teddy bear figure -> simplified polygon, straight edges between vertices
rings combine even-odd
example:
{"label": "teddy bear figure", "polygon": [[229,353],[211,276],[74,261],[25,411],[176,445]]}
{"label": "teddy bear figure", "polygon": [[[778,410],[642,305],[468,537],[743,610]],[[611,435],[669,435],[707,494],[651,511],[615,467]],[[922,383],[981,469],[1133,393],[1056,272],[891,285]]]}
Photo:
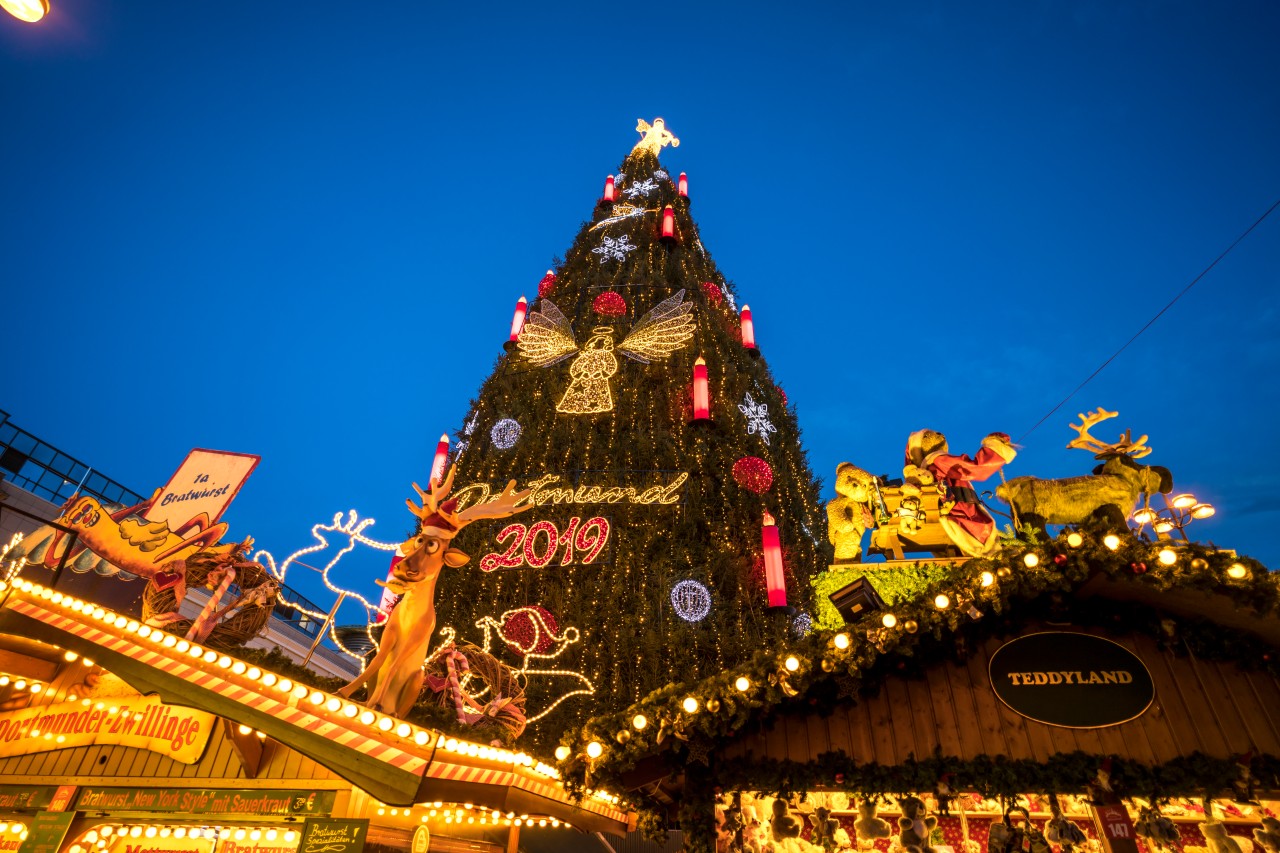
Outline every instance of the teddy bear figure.
{"label": "teddy bear figure", "polygon": [[866,529],[874,526],[872,507],[875,478],[867,472],[847,462],[842,462],[837,466],[835,489],[837,497],[827,504],[829,538],[835,549],[834,557],[837,563],[858,562],[861,556],[863,535]]}
{"label": "teddy bear figure", "polygon": [[770,823],[771,833],[774,840],[780,842],[790,839],[798,838],[802,828],[800,823],[791,816],[785,800],[780,797],[773,800],[772,807],[772,819]]}
{"label": "teddy bear figure", "polygon": [[900,799],[899,804],[902,810],[902,815],[899,820],[899,843],[902,849],[911,853],[936,853],[929,843],[933,831],[937,824],[937,818],[927,814],[924,802],[917,797],[909,796]]}
{"label": "teddy bear figure", "polygon": [[1253,835],[1258,846],[1268,853],[1280,853],[1280,819],[1268,816],[1262,818],[1262,827],[1253,830]]}
{"label": "teddy bear figure", "polygon": [[1226,825],[1215,819],[1201,823],[1200,828],[1205,838],[1209,853],[1243,853],[1242,848],[1235,838],[1231,837],[1228,833]]}
{"label": "teddy bear figure", "polygon": [[1016,450],[1005,433],[992,433],[985,437],[975,456],[950,454],[946,436],[933,430],[919,430],[909,436],[905,454],[904,481],[919,487],[936,484],[945,494],[938,519],[947,535],[961,552],[971,557],[987,557],[999,549],[999,540],[995,522],[987,511],[973,486],[973,482],[987,479],[1016,457]]}
{"label": "teddy bear figure", "polygon": [[836,849],[835,835],[840,826],[840,822],[832,817],[830,809],[819,805],[808,818],[813,825],[812,842],[828,850]]}
{"label": "teddy bear figure", "polygon": [[865,799],[858,803],[859,818],[854,822],[854,829],[861,846],[870,847],[876,839],[888,838],[892,830],[890,823],[877,817],[877,804],[875,800]]}
{"label": "teddy bear figure", "polygon": [[1169,818],[1162,815],[1155,808],[1148,807],[1141,809],[1139,818],[1135,825],[1135,832],[1144,839],[1152,850],[1177,850],[1181,837],[1175,824]]}

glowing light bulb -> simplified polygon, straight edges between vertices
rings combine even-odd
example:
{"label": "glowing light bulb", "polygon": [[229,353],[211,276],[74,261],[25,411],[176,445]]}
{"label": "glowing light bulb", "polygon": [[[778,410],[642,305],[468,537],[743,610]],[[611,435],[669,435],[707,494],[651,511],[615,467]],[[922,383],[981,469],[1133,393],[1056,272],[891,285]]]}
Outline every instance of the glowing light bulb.
{"label": "glowing light bulb", "polygon": [[1026,553],[1023,558],[1024,565],[1029,568],[1033,568],[1039,564],[1039,558],[1037,554],[1033,553]]}
{"label": "glowing light bulb", "polygon": [[843,650],[848,648],[850,644],[850,638],[848,634],[842,633],[838,633],[833,640],[834,646],[838,649]]}
{"label": "glowing light bulb", "polygon": [[561,744],[555,750],[554,754],[557,761],[563,761],[568,758],[571,752],[570,748]]}
{"label": "glowing light bulb", "polygon": [[995,581],[995,577],[993,573],[989,571],[983,571],[980,576],[980,582],[982,587],[989,587],[993,585]]}
{"label": "glowing light bulb", "polygon": [[1104,537],[1103,542],[1104,546],[1110,550],[1115,551],[1120,547],[1121,541],[1118,535],[1112,534],[1108,534]]}
{"label": "glowing light bulb", "polygon": [[740,692],[746,692],[750,687],[750,681],[744,676],[739,676],[735,681],[735,688]]}
{"label": "glowing light bulb", "polygon": [[602,745],[596,741],[592,741],[587,744],[586,751],[589,758],[594,759],[599,758],[602,753],[603,749]]}
{"label": "glowing light bulb", "polygon": [[786,669],[791,672],[797,671],[800,665],[800,661],[796,656],[792,655],[787,657],[784,663]]}
{"label": "glowing light bulb", "polygon": [[648,722],[646,717],[642,714],[636,714],[632,721],[633,728],[637,730],[642,730],[646,727]]}
{"label": "glowing light bulb", "polygon": [[682,705],[683,710],[687,713],[692,714],[696,713],[699,709],[699,702],[694,696],[688,696],[683,700]]}
{"label": "glowing light bulb", "polygon": [[891,613],[886,613],[881,617],[882,625],[886,628],[894,628],[897,624],[897,619],[895,615]]}
{"label": "glowing light bulb", "polygon": [[1171,499],[1170,504],[1174,507],[1180,509],[1188,509],[1195,505],[1197,501],[1193,495],[1185,493],[1176,496]]}
{"label": "glowing light bulb", "polygon": [[1237,562],[1230,565],[1226,571],[1226,574],[1231,578],[1237,580],[1245,578],[1248,574],[1248,569],[1242,564]]}
{"label": "glowing light bulb", "polygon": [[1177,560],[1176,552],[1168,548],[1164,548],[1159,551],[1157,557],[1160,564],[1167,566],[1171,566],[1175,564]]}
{"label": "glowing light bulb", "polygon": [[935,606],[940,610],[945,609],[950,605],[950,600],[948,596],[940,593],[935,597],[934,602]]}

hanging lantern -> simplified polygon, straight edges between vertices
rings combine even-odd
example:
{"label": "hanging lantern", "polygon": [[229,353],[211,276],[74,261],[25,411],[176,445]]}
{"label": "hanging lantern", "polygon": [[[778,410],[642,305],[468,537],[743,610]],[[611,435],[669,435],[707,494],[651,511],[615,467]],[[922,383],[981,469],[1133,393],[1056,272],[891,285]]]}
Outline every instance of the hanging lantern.
{"label": "hanging lantern", "polygon": [[676,237],[675,230],[675,219],[673,209],[671,205],[667,205],[663,212],[661,238],[665,241],[675,241]]}
{"label": "hanging lantern", "polygon": [[522,295],[518,300],[513,317],[509,341],[514,342],[518,341],[521,332],[526,318],[527,310],[527,301],[526,297]]}
{"label": "hanging lantern", "polygon": [[749,350],[757,350],[754,334],[754,329],[752,317],[750,309],[748,305],[744,304],[740,314],[741,334],[743,346]]}
{"label": "hanging lantern", "polygon": [[704,359],[699,355],[694,364],[693,377],[693,418],[695,422],[710,420],[709,405],[709,389],[707,367]]}
{"label": "hanging lantern", "polygon": [[442,434],[437,446],[432,466],[430,479],[432,483],[438,483],[443,482],[449,449],[449,439],[447,434]]}
{"label": "hanging lantern", "polygon": [[688,198],[688,182],[686,173],[682,172],[679,176],[678,183],[678,195],[683,198]]}
{"label": "hanging lantern", "polygon": [[770,608],[783,608],[787,607],[784,570],[778,529],[771,514],[765,511],[763,519],[762,536],[765,570],[765,576],[768,593],[768,603]]}
{"label": "hanging lantern", "polygon": [[614,176],[610,174],[605,181],[604,193],[602,201],[606,203],[613,203],[615,200],[615,193]]}

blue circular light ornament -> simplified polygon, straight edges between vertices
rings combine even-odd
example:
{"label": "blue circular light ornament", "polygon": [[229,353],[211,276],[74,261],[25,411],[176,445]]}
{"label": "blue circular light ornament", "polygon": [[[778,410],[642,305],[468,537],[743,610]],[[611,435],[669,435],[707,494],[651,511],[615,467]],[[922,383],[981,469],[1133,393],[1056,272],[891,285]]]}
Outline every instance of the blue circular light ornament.
{"label": "blue circular light ornament", "polygon": [[711,604],[711,596],[706,586],[695,580],[687,579],[679,582],[674,585],[671,592],[671,601],[677,615],[686,622],[695,623],[701,621],[709,612]]}
{"label": "blue circular light ornament", "polygon": [[501,450],[508,450],[517,443],[522,433],[522,428],[516,420],[509,418],[503,418],[495,423],[491,430],[490,434],[494,445]]}

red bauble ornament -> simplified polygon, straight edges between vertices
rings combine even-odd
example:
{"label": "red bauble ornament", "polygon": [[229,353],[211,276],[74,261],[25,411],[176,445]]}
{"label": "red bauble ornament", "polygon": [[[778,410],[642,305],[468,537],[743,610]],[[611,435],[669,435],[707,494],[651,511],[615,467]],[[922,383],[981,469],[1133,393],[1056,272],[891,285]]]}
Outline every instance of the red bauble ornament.
{"label": "red bauble ornament", "polygon": [[718,307],[724,305],[724,295],[720,288],[711,282],[702,282],[701,286],[710,303]]}
{"label": "red bauble ornament", "polygon": [[1134,562],[1130,564],[1132,571],[1136,574],[1144,574],[1147,570],[1147,566],[1142,562]]}
{"label": "red bauble ornament", "polygon": [[[532,653],[544,654],[554,646],[553,634],[558,633],[558,625],[553,615],[542,606],[532,605],[506,617],[501,626],[501,633],[507,641],[507,646],[514,655],[523,656]],[[538,619],[528,611],[535,611],[541,618],[541,625]]]}
{"label": "red bauble ornament", "polygon": [[1067,560],[1066,555],[1058,554],[1053,557],[1054,563],[1059,565],[1064,564]]}
{"label": "red bauble ornament", "polygon": [[784,407],[788,404],[787,397],[785,392],[780,385],[774,385],[777,391],[781,398]]}
{"label": "red bauble ornament", "polygon": [[538,287],[538,294],[540,298],[544,298],[550,295],[554,290],[557,279],[556,275],[553,270],[548,270],[546,274],[541,280]]}
{"label": "red bauble ornament", "polygon": [[845,777],[843,773],[836,773],[834,779],[835,783],[841,786],[844,782]]}
{"label": "red bauble ornament", "polygon": [[773,472],[768,462],[758,457],[749,456],[738,459],[732,467],[732,474],[736,482],[741,486],[757,494],[762,494],[770,489],[773,481]]}
{"label": "red bauble ornament", "polygon": [[618,293],[614,291],[607,291],[600,294],[593,300],[592,307],[596,314],[606,317],[618,317],[624,315],[628,309],[625,299]]}

